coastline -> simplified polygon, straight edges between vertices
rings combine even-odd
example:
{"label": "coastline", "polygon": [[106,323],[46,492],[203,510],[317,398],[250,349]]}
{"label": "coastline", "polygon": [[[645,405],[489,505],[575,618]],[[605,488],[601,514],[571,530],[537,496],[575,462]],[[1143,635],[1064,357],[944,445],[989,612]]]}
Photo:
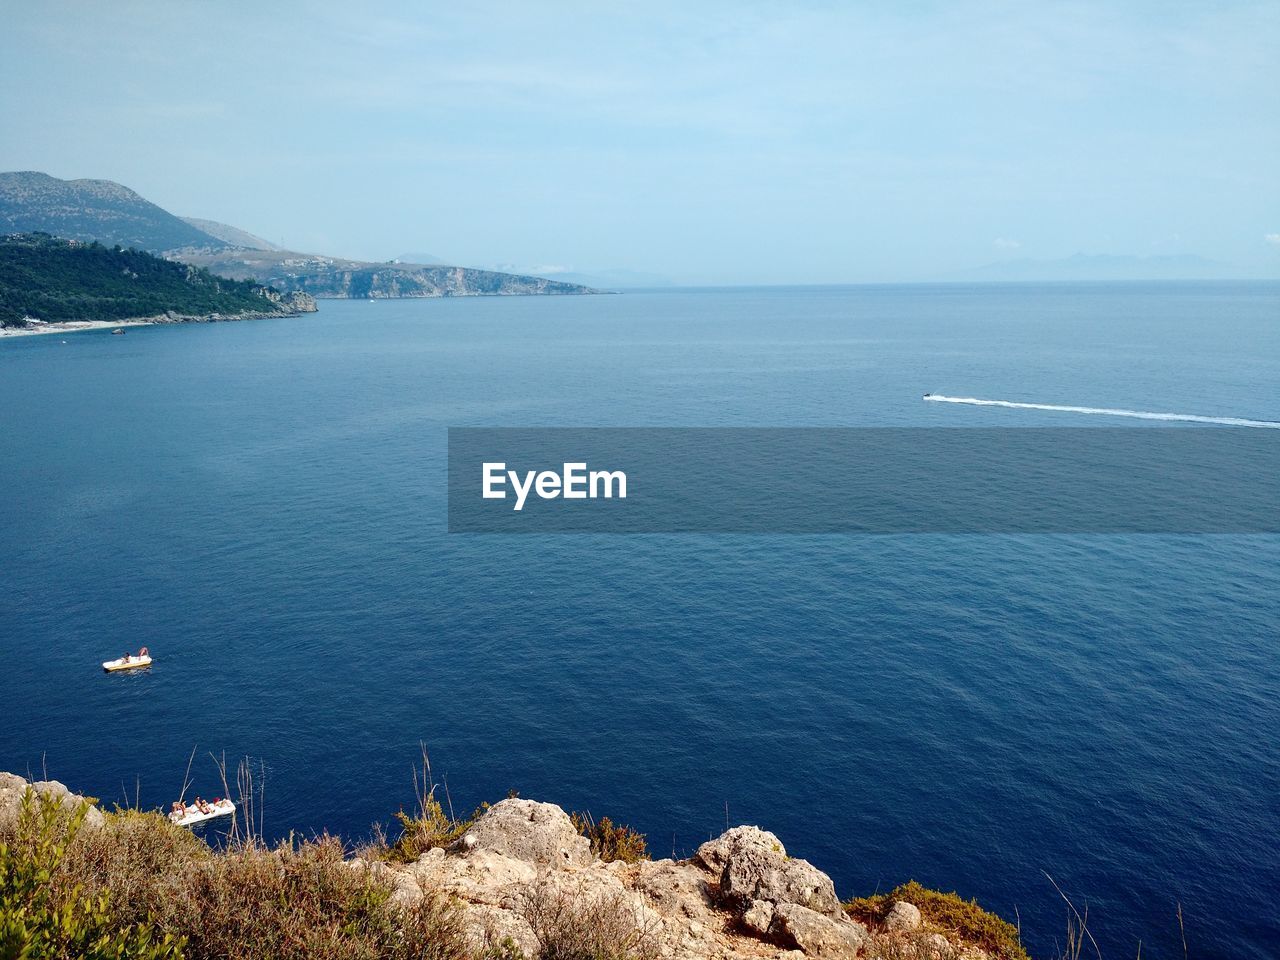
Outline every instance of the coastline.
{"label": "coastline", "polygon": [[156,321],[147,319],[132,319],[120,321],[64,321],[44,323],[18,328],[0,328],[0,338],[65,333],[72,333],[90,330],[109,329],[124,327],[152,325]]}
{"label": "coastline", "polygon": [[154,325],[189,323],[231,322],[244,320],[277,319],[301,316],[305,312],[315,312],[314,301],[310,310],[257,311],[240,314],[181,315],[171,313],[148,317],[130,318],[116,321],[94,320],[41,322],[20,328],[6,327],[0,329],[0,338],[61,333],[71,333],[95,330]]}

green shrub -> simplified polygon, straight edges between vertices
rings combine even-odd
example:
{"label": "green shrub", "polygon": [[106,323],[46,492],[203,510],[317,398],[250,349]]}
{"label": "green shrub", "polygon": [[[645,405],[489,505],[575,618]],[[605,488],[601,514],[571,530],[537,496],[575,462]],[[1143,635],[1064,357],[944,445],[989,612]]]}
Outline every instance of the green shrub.
{"label": "green shrub", "polygon": [[626,825],[616,825],[606,816],[597,821],[588,813],[576,813],[571,814],[571,819],[578,832],[590,840],[592,853],[605,862],[618,861],[633,863],[650,859],[645,836]]}
{"label": "green shrub", "polygon": [[964,899],[954,892],[946,893],[926,888],[913,880],[899,886],[887,894],[849,900],[844,905],[846,912],[855,919],[873,927],[882,922],[894,900],[906,900],[919,908],[924,924],[928,927],[983,949],[999,960],[1028,960],[1028,956],[1020,941],[1017,928],[994,914],[983,909],[976,901]]}
{"label": "green shrub", "polygon": [[55,800],[42,800],[28,787],[13,836],[0,843],[0,959],[55,960],[182,960],[183,942],[167,933],[162,935],[148,922],[133,923],[122,920],[113,910],[110,892],[87,891],[67,875],[64,860],[83,824],[89,805],[82,803],[70,814]]}
{"label": "green shrub", "polygon": [[467,819],[457,820],[446,814],[442,806],[434,797],[434,793],[429,793],[420,800],[418,812],[412,816],[401,810],[395,814],[402,830],[401,835],[390,848],[389,855],[392,860],[403,862],[412,862],[429,850],[438,847],[446,847],[458,839],[491,806],[484,802]]}

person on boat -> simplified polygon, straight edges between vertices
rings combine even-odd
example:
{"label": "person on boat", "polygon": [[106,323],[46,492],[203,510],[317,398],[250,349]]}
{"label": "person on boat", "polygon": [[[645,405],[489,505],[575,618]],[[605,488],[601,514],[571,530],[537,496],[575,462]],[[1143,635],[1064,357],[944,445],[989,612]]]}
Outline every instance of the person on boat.
{"label": "person on boat", "polygon": [[140,649],[139,656],[138,654],[139,659],[149,657],[149,652],[148,648],[144,646]]}
{"label": "person on boat", "polygon": [[202,797],[196,797],[195,803],[199,811],[204,814],[208,814],[212,812],[208,803],[204,801]]}
{"label": "person on boat", "polygon": [[171,806],[171,813],[178,816],[180,818],[185,815],[186,811],[184,804],[180,801],[174,801]]}
{"label": "person on boat", "polygon": [[123,663],[129,663],[131,660],[130,654],[127,652],[122,656],[121,661]]}

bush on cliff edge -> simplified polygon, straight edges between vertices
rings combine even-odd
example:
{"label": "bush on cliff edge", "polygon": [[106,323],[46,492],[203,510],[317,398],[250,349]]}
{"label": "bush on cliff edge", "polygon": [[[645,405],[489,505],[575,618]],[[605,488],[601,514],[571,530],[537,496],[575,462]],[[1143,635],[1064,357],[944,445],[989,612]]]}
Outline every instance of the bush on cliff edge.
{"label": "bush on cliff edge", "polygon": [[69,813],[54,800],[43,800],[28,789],[16,829],[0,841],[0,958],[139,960],[468,960],[470,952],[461,921],[454,907],[432,890],[408,907],[393,903],[390,886],[372,873],[345,864],[342,843],[330,837],[269,848],[252,842],[217,853],[161,815],[126,811],[105,814],[102,827],[81,830],[88,804]]}
{"label": "bush on cliff edge", "polygon": [[920,910],[922,921],[926,927],[985,950],[998,960],[1030,960],[1021,944],[1017,927],[980,907],[976,901],[966,900],[955,893],[946,893],[926,888],[914,881],[909,881],[888,893],[849,900],[844,905],[846,912],[854,919],[874,928],[880,924],[895,901],[902,900],[912,903]]}
{"label": "bush on cliff edge", "polygon": [[571,821],[579,833],[590,840],[592,854],[606,862],[620,861],[631,864],[650,859],[645,835],[623,824],[616,824],[607,816],[595,820],[589,812],[583,813],[576,812],[571,814]]}
{"label": "bush on cliff edge", "polygon": [[183,941],[167,933],[160,934],[149,921],[129,922],[114,911],[110,892],[86,890],[77,882],[57,884],[60,874],[70,873],[66,856],[83,824],[88,807],[84,804],[69,814],[56,801],[44,802],[29,789],[24,796],[14,835],[0,840],[0,958],[35,958],[55,960],[181,960]]}

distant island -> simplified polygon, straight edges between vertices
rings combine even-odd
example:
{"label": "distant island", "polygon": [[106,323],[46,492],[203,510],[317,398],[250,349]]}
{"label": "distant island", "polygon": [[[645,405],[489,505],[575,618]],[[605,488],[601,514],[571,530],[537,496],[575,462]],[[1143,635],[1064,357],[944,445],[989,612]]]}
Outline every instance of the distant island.
{"label": "distant island", "polygon": [[249,319],[292,316],[316,310],[314,299],[303,293],[285,293],[251,281],[225,279],[198,267],[167,260],[139,250],[59,238],[43,233],[13,234],[0,239],[0,328],[41,332],[107,325]]}
{"label": "distant island", "polygon": [[66,239],[132,248],[206,269],[220,276],[273,286],[285,293],[305,293],[318,298],[381,298],[498,295],[576,295],[596,293],[591,287],[544,278],[443,264],[377,263],[285,250],[245,231],[213,220],[176,216],[122,185],[108,180],[62,180],[37,171],[0,172],[0,234],[42,232]]}
{"label": "distant island", "polygon": [[1241,270],[1236,266],[1188,254],[1139,256],[1077,253],[1068,257],[1057,259],[1011,259],[989,264],[956,277],[960,281],[1033,282],[1105,282],[1110,281],[1235,279],[1240,277]]}

